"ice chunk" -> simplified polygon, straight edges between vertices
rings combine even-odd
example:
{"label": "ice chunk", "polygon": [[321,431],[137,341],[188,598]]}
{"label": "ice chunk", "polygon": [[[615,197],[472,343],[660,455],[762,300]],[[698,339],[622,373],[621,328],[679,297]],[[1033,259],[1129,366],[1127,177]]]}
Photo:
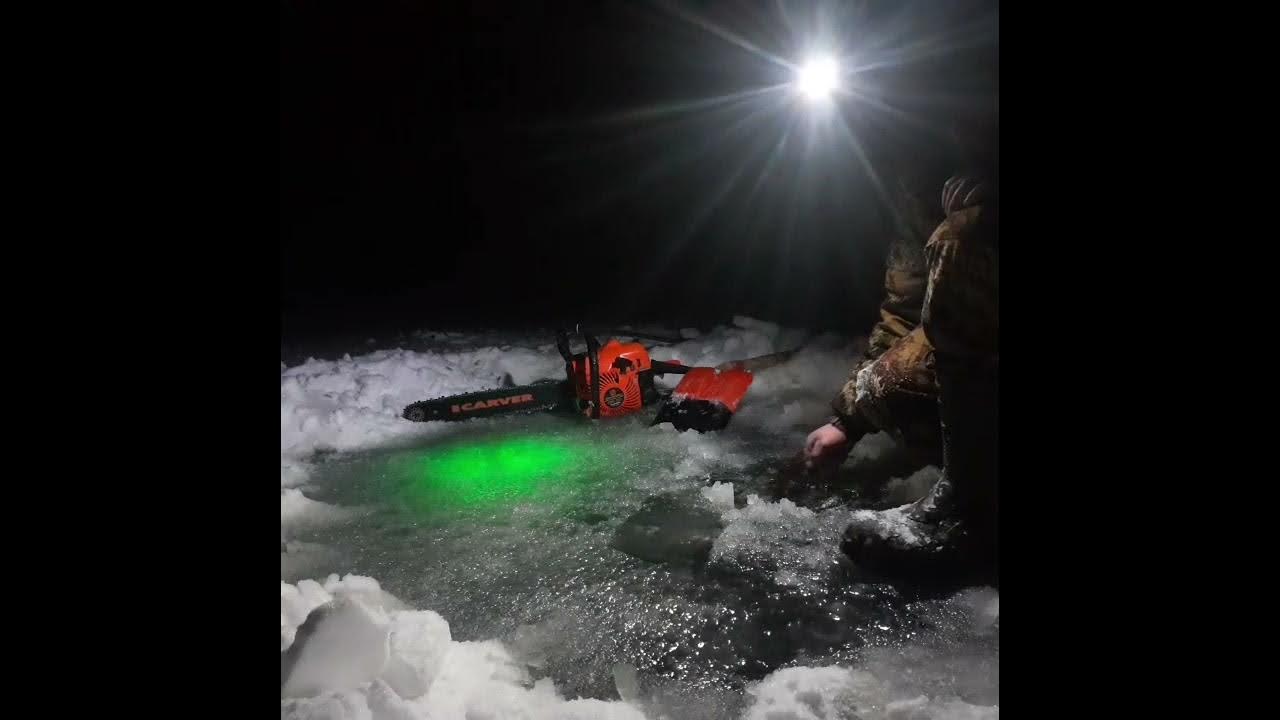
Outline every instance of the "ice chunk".
{"label": "ice chunk", "polygon": [[439,615],[430,611],[404,611],[393,614],[390,631],[390,656],[382,677],[399,697],[416,698],[426,693],[439,671],[449,647],[451,639],[448,623]]}
{"label": "ice chunk", "polygon": [[370,578],[350,575],[340,579],[334,574],[322,584],[307,579],[296,586],[282,583],[282,652],[284,631],[305,616],[293,645],[282,653],[282,717],[300,720],[327,718],[381,720],[424,720],[440,718],[526,718],[533,720],[646,720],[640,711],[627,703],[588,699],[565,700],[548,677],[532,683],[528,672],[499,641],[452,642],[447,622],[435,612],[397,609],[403,605]]}
{"label": "ice chunk", "polygon": [[628,664],[620,663],[613,666],[612,672],[619,697],[625,702],[636,704],[640,698],[640,686],[635,666]]}
{"label": "ice chunk", "polygon": [[308,499],[298,488],[281,488],[281,530],[303,525],[316,525],[341,521],[350,515],[352,510]]}
{"label": "ice chunk", "polygon": [[717,482],[710,486],[701,488],[700,492],[717,510],[726,511],[734,509],[734,504],[733,483],[729,482],[725,483]]}
{"label": "ice chunk", "polygon": [[833,666],[815,668],[801,667],[778,670],[747,690],[752,702],[743,716],[743,720],[833,720],[856,717],[862,720],[870,720],[871,716],[866,712],[875,708],[865,699],[883,694],[882,686],[871,674],[842,667]]}
{"label": "ice chunk", "polygon": [[313,611],[298,631],[294,644],[289,650],[288,667],[282,667],[282,697],[312,697],[327,691],[344,691],[358,688],[377,678],[386,667],[389,651],[389,618],[379,610],[353,599],[342,599]]}

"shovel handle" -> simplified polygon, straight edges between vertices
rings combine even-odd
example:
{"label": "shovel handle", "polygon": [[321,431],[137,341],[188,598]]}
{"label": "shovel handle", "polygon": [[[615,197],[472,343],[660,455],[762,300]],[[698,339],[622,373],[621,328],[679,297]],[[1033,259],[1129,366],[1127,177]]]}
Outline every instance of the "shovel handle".
{"label": "shovel handle", "polygon": [[677,362],[667,362],[656,360],[651,360],[650,365],[652,372],[657,375],[668,374],[686,374],[694,368]]}
{"label": "shovel handle", "polygon": [[722,371],[736,369],[751,372],[756,372],[776,366],[790,359],[798,350],[799,348],[745,359],[728,361],[717,366],[715,370]]}

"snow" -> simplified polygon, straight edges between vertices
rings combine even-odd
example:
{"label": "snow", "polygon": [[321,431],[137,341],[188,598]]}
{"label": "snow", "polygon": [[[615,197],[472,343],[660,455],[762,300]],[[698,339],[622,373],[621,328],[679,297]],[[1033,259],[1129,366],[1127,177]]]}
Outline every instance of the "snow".
{"label": "snow", "polygon": [[972,588],[959,593],[956,598],[957,602],[968,611],[972,626],[972,630],[980,634],[988,634],[999,629],[999,593],[991,588]]}
{"label": "snow", "polygon": [[[355,689],[378,678],[388,665],[390,622],[385,612],[355,600],[345,600],[326,608],[327,612],[301,648],[296,661],[283,686],[282,693],[285,697],[311,697],[332,691],[339,692]],[[291,649],[300,645],[296,638]]]}
{"label": "snow", "polygon": [[[434,612],[407,609],[370,578],[330,576],[323,585],[307,579],[295,585],[281,583],[282,651],[293,660],[282,681],[282,717],[293,720],[379,718],[391,717],[409,720],[432,718],[589,718],[643,720],[644,693],[632,667],[620,665],[613,670],[619,694],[627,700],[566,699],[549,677],[533,681],[527,669],[501,641],[453,641],[447,621]],[[938,678],[955,670],[942,666],[927,678],[910,666],[911,654],[873,653],[862,668],[832,665],[782,668],[747,688],[743,720],[818,720],[857,717],[867,720],[956,720],[998,718],[998,705],[979,704],[948,693]],[[989,589],[973,589],[956,598],[974,632],[989,632],[998,621],[998,594]],[[314,612],[311,632],[294,647],[293,636]],[[776,512],[792,512],[783,505]]]}
{"label": "snow", "polygon": [[281,488],[291,488],[305,483],[307,479],[307,470],[304,464],[297,461],[286,459],[282,457],[281,464]]}
{"label": "snow", "polygon": [[319,449],[352,450],[378,446],[395,440],[431,431],[422,424],[407,423],[399,416],[405,406],[415,401],[497,387],[505,374],[519,385],[555,375],[564,365],[553,349],[543,351],[527,348],[484,347],[470,352],[442,351],[419,353],[402,350],[385,350],[358,357],[326,362],[315,360],[281,371],[281,455],[287,458],[302,458]]}
{"label": "snow", "polygon": [[[803,333],[785,332],[776,325],[745,318],[735,318],[735,327],[718,327],[708,333],[675,345],[651,348],[651,355],[655,360],[669,361],[676,360],[688,365],[714,366],[727,361],[764,355],[793,348],[805,338]],[[668,376],[658,379],[659,386],[674,387],[679,381],[679,376]]]}
{"label": "snow", "polygon": [[854,461],[861,460],[876,460],[895,447],[895,442],[888,433],[875,433],[865,437],[855,445],[851,451],[849,458]]}
{"label": "snow", "polygon": [[877,535],[887,539],[893,539],[905,546],[915,546],[923,544],[928,539],[915,534],[915,524],[909,516],[914,506],[910,504],[878,512],[867,510],[857,510],[852,513],[851,519],[865,523],[869,526],[874,525],[877,529]]}
{"label": "snow", "polygon": [[999,593],[992,588],[973,588],[957,594],[950,602],[925,614],[929,624],[946,628],[951,633],[942,641],[898,647],[873,647],[859,655],[856,667],[846,663],[818,666],[796,666],[775,671],[746,690],[749,701],[743,720],[820,720],[857,717],[863,720],[993,720],[999,717],[998,692],[998,666],[991,653],[978,655],[954,642],[955,637],[990,641],[999,624]]}
{"label": "snow", "polygon": [[[282,718],[438,720],[444,718],[606,718],[683,717],[663,706],[658,688],[644,684],[631,666],[611,663],[617,698],[568,698],[552,659],[545,669],[530,648],[546,654],[558,643],[588,641],[566,637],[578,620],[568,615],[544,617],[524,635],[456,640],[448,619],[428,608],[414,609],[384,591],[376,579],[355,575],[281,582]],[[652,448],[662,473],[633,468],[638,489],[658,492],[683,484],[713,508],[725,525],[711,546],[710,564],[789,592],[819,593],[838,556],[838,535],[853,515],[842,507],[815,512],[785,500],[769,503],[750,493],[743,508],[734,507],[734,482],[710,482],[713,474],[746,469],[763,457],[799,446],[805,434],[828,419],[830,399],[846,378],[859,344],[833,335],[814,336],[740,316],[725,328],[679,330],[680,343],[651,345],[653,358],[706,365],[802,347],[788,362],[759,372],[733,424],[735,435],[675,433],[669,427],[637,428],[629,436],[637,448]],[[497,387],[507,375],[516,385],[562,375],[563,363],[550,338],[420,332],[415,337],[426,349],[393,349],[281,367],[281,578],[307,578],[314,568],[334,566],[337,549],[308,540],[307,531],[347,522],[363,511],[318,494],[311,479],[328,454],[391,448],[460,432],[458,424],[411,423],[399,417],[404,406],[419,400]],[[807,665],[777,669],[743,693],[708,690],[690,705],[734,706],[740,718],[942,718],[998,718],[998,666],[986,655],[938,659],[936,647],[807,658]],[[969,590],[949,601],[959,632],[998,643],[999,596],[993,589]],[[485,580],[508,576],[537,545],[497,557],[477,549],[477,559],[442,577],[476,585],[483,596]],[[924,493],[938,471],[927,468],[885,486],[886,498],[905,503]],[[640,608],[665,620],[669,612],[640,596],[622,598],[618,608],[639,623],[653,622]],[[866,436],[850,453],[853,461],[878,458],[894,445],[886,434]],[[597,597],[589,587],[580,602],[614,601],[605,584]],[[721,613],[725,608],[682,605],[686,613]],[[585,551],[560,563],[588,563],[592,556]],[[909,532],[909,526],[889,514],[891,529]],[[472,429],[492,427],[500,420],[468,422]],[[658,385],[672,388],[680,378],[666,377]]]}
{"label": "snow", "polygon": [[331,522],[340,521],[350,516],[352,509],[338,507],[307,498],[299,488],[282,488],[281,493],[281,529],[292,529],[304,523]]}
{"label": "snow", "polygon": [[713,543],[710,559],[713,564],[731,568],[738,574],[762,576],[777,586],[802,590],[815,588],[826,580],[826,573],[837,561],[839,535],[849,520],[849,512],[840,508],[817,512],[796,505],[787,499],[767,503],[754,494],[748,496],[746,507],[738,509],[732,508],[722,514],[727,526]]}
{"label": "snow", "polygon": [[884,501],[894,505],[902,505],[918,501],[926,495],[941,476],[940,468],[933,466],[926,466],[904,478],[892,478],[886,485],[884,492]]}
{"label": "snow", "polygon": [[700,493],[716,508],[723,511],[731,511],[734,507],[733,483],[723,483],[717,482],[708,487],[701,488]]}
{"label": "snow", "polygon": [[926,695],[904,698],[896,696],[890,682],[872,672],[837,666],[788,668],[773,673],[748,690],[752,703],[742,720],[843,720],[848,717],[866,720],[982,720],[999,718],[998,706],[974,705],[955,697],[931,697]]}
{"label": "snow", "polygon": [[[296,586],[281,582],[282,652],[292,661],[282,677],[282,717],[297,720],[395,717],[410,720],[430,718],[489,718],[643,720],[644,714],[624,702],[593,699],[565,699],[547,677],[532,683],[527,671],[503,644],[497,641],[461,642],[452,640],[448,623],[435,612],[410,610],[381,590],[373,579],[351,576],[339,580],[332,575],[324,586],[305,580]],[[315,624],[304,639],[294,640],[304,622]]]}

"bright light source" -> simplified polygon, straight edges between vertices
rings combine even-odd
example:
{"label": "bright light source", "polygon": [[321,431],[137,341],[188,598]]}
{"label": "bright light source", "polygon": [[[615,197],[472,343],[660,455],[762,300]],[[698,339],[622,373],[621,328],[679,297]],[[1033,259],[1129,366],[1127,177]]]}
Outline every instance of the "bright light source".
{"label": "bright light source", "polygon": [[831,57],[820,57],[811,59],[800,68],[796,80],[799,91],[807,98],[814,101],[826,99],[839,85],[839,69],[836,60]]}

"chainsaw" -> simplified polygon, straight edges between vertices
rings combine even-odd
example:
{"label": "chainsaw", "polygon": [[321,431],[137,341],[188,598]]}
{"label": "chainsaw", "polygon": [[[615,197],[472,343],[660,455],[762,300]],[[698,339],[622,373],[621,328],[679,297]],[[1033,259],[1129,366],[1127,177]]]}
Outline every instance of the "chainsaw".
{"label": "chainsaw", "polygon": [[[581,330],[585,351],[573,353],[568,332],[557,330],[557,348],[565,363],[565,380],[546,380],[523,386],[507,387],[412,403],[402,411],[405,419],[416,422],[455,421],[506,414],[539,411],[569,412],[592,419],[612,419],[634,415],[657,404],[658,408],[651,425],[669,422],[678,430],[715,431],[726,427],[754,379],[751,372],[790,356],[790,352],[726,363],[717,367],[696,367],[653,359],[642,344],[611,339],[602,345],[589,331]],[[656,388],[654,378],[675,373],[685,376],[669,394]]]}

